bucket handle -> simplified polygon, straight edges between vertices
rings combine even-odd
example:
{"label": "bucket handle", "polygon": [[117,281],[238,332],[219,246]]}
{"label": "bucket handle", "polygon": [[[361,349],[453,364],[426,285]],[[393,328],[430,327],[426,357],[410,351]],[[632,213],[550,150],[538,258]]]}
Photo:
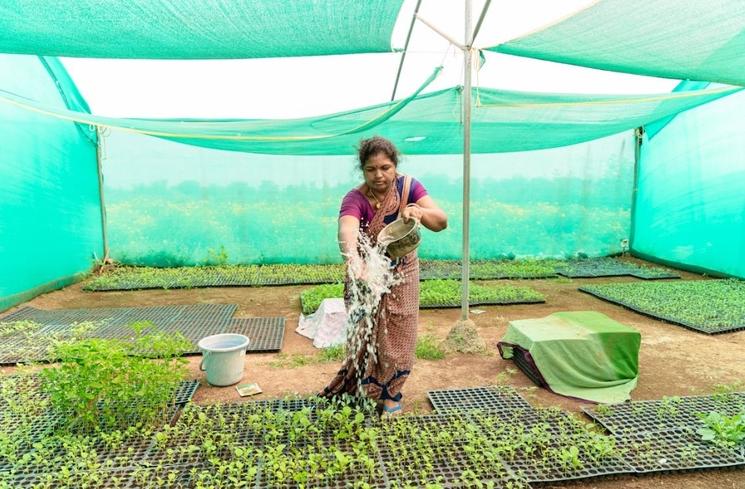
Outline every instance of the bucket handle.
{"label": "bucket handle", "polygon": [[205,371],[206,369],[206,367],[204,365],[205,361],[207,358],[210,352],[208,351],[203,351],[202,359],[200,362],[200,371]]}

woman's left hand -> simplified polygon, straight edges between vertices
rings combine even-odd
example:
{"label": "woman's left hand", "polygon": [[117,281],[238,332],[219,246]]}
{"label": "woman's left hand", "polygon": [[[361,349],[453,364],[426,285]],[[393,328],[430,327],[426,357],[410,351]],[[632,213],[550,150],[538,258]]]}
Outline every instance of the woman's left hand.
{"label": "woman's left hand", "polygon": [[411,204],[404,208],[401,215],[403,219],[407,222],[413,219],[420,222],[424,214],[424,212],[422,208],[415,204]]}

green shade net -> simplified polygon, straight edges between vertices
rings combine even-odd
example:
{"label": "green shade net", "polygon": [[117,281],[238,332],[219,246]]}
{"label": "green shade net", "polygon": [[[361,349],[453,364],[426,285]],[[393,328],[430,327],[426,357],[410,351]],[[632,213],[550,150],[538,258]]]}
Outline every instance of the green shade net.
{"label": "green shade net", "polygon": [[714,271],[745,278],[745,173],[745,142],[742,137],[745,127],[745,96],[739,94],[679,115],[652,138],[642,144],[639,167],[632,249],[636,254],[662,260],[683,268],[705,271]]}
{"label": "green shade net", "polygon": [[[99,201],[95,134],[88,127],[43,116],[0,103],[0,237],[0,310],[28,299],[41,292],[69,282],[76,274],[90,270],[94,257],[102,257],[101,215]],[[87,110],[86,104],[57,60],[25,56],[0,55],[0,86],[29,95],[51,107]]]}
{"label": "green shade net", "polygon": [[[324,116],[287,120],[177,120],[119,119],[80,113],[49,106],[6,91],[0,91],[0,102],[58,118],[155,136],[183,143],[219,149],[257,153],[295,155],[350,155],[361,138],[376,134],[389,138],[406,154],[458,154],[462,153],[461,88],[452,88],[425,94],[421,93],[439,72],[439,68],[409,97],[393,102]],[[627,95],[623,96],[529,93],[474,88],[472,94],[474,105],[472,120],[472,153],[495,153],[534,150],[570,145],[607,136],[667,117],[736,92],[741,88],[720,87],[712,89],[653,95]]]}
{"label": "green shade net", "polygon": [[497,52],[606,70],[669,78],[719,82],[736,85],[745,85],[745,3],[740,0],[699,0],[682,2],[678,0],[602,0],[558,23],[539,31],[490,48]]}
{"label": "green shade net", "polygon": [[[648,138],[651,139],[658,133],[678,115],[676,114],[650,123],[644,126],[644,130]],[[682,80],[673,90],[673,92],[681,92],[695,90],[701,90],[706,88],[711,84],[708,82]]]}
{"label": "green shade net", "polygon": [[[112,257],[125,263],[164,266],[216,263],[226,254],[229,263],[337,263],[341,261],[337,241],[337,218],[342,197],[363,181],[354,156],[306,156],[266,155],[212,150],[114,130],[102,140],[109,237]],[[622,252],[621,241],[629,238],[634,161],[634,142],[631,130],[620,134],[576,145],[528,152],[473,155],[471,165],[470,251],[475,259],[533,256],[566,257],[581,252],[594,257]],[[404,155],[398,170],[419,179],[449,217],[448,229],[437,234],[424,230],[420,257],[459,259],[462,249],[462,155]]]}
{"label": "green shade net", "polygon": [[175,59],[203,59],[299,56],[391,51],[391,34],[403,0],[255,0],[249,1],[187,0],[6,0],[0,4],[0,52],[77,57]]}
{"label": "green shade net", "polygon": [[637,330],[619,323],[598,312],[585,311],[581,312],[558,312],[543,318],[511,321],[505,334],[499,345],[503,358],[513,358],[516,346],[528,354],[528,363],[538,371],[550,390],[562,395],[597,402],[613,404],[629,400],[631,391],[636,387],[639,372],[638,358],[641,341],[641,335]]}

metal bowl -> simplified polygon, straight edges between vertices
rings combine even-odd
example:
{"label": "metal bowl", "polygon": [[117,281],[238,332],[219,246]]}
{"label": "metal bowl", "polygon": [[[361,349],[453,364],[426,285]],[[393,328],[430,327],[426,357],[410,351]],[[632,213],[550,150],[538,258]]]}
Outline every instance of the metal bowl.
{"label": "metal bowl", "polygon": [[378,235],[378,242],[387,248],[388,255],[393,258],[399,258],[404,256],[416,249],[420,245],[421,237],[418,220],[412,219],[405,221],[401,218],[394,221],[383,228]]}

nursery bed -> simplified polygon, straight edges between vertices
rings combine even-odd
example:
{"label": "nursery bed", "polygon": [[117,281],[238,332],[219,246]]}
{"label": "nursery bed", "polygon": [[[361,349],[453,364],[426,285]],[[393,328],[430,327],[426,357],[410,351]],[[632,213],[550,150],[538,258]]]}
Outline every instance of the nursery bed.
{"label": "nursery bed", "polygon": [[614,258],[605,257],[587,259],[571,260],[556,263],[556,272],[560,275],[571,278],[590,278],[605,277],[630,276],[647,280],[662,279],[680,278],[680,275],[669,270],[658,267],[642,266],[632,262],[619,260]]}
{"label": "nursery bed", "polygon": [[581,291],[606,301],[614,303],[648,316],[707,334],[726,333],[745,329],[745,281],[733,280],[698,280],[692,281],[590,285],[578,288]]}
{"label": "nursery bed", "polygon": [[[533,304],[546,302],[542,294],[529,287],[521,286],[497,285],[487,285],[471,283],[469,287],[470,305],[500,305]],[[461,294],[460,283],[455,280],[438,280],[425,281],[420,284],[420,309],[455,308],[461,307]],[[316,311],[323,299],[330,298],[343,298],[343,284],[321,285],[303,291],[300,297],[302,313],[307,315]]]}

